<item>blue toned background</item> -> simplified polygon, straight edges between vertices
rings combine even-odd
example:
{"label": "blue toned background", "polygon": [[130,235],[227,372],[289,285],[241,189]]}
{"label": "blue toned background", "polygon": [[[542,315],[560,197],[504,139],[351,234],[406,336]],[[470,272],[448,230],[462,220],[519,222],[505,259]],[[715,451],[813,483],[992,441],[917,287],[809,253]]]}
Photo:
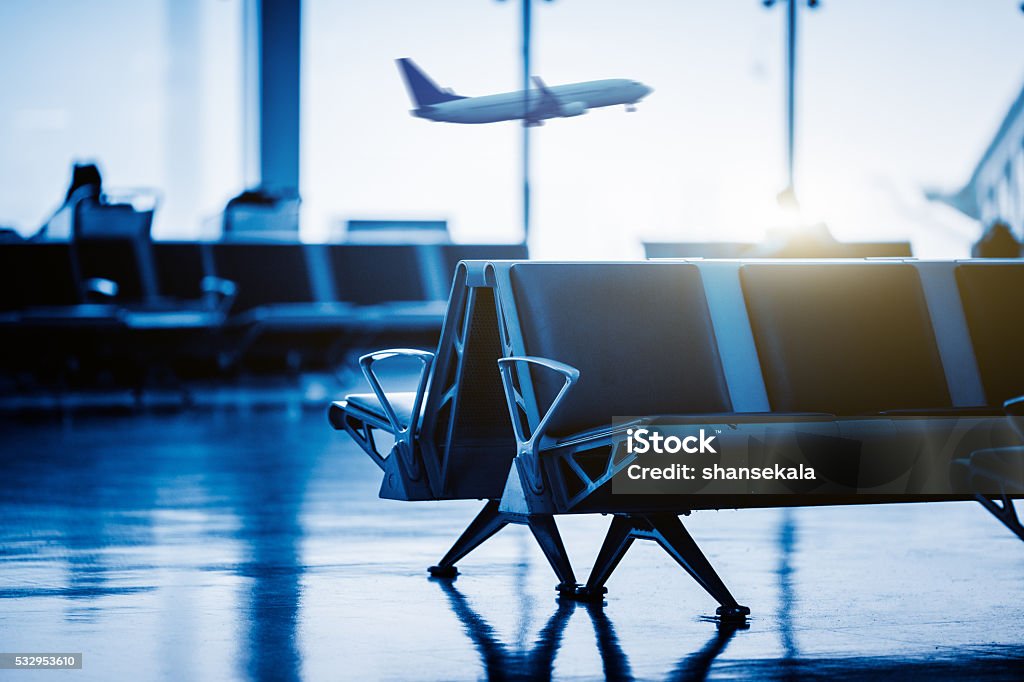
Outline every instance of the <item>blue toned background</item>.
{"label": "blue toned background", "polygon": [[[152,231],[136,238],[90,250],[87,231],[80,243],[3,244],[0,307],[0,651],[82,652],[85,666],[74,679],[583,679],[918,678],[1019,679],[1024,665],[1024,569],[1018,541],[974,503],[706,512],[686,521],[737,594],[757,607],[746,630],[709,622],[716,603],[650,542],[633,550],[617,570],[606,610],[556,601],[549,566],[525,527],[513,526],[468,557],[455,583],[431,581],[425,573],[479,510],[476,499],[413,505],[379,499],[380,473],[351,438],[328,427],[329,401],[368,390],[355,358],[386,347],[435,348],[452,273],[458,260],[522,258],[521,124],[458,125],[415,119],[394,58],[411,57],[440,84],[468,96],[520,89],[520,0],[303,0],[292,24],[264,22],[267,7],[286,17],[299,0],[0,0],[0,226],[31,236],[62,202],[73,161],[97,161],[107,192],[151,188],[161,196]],[[786,183],[785,1],[767,9],[760,0],[538,0],[534,2],[533,71],[550,85],[623,77],[655,88],[634,113],[608,107],[532,129],[533,220],[528,253],[534,259],[640,259],[644,242],[759,242],[775,228],[824,222],[842,242],[911,242],[915,257],[961,258],[996,217],[1024,238],[1024,14],[1016,0],[943,1],[823,0],[813,12],[799,0],[796,167],[800,212],[782,210],[776,197]],[[752,412],[769,406],[740,278],[724,270],[705,279],[716,335],[738,339],[725,356],[728,381]],[[289,194],[279,212],[242,204],[241,228],[218,242],[226,202],[271,178],[299,178],[298,236],[294,228],[295,202]],[[939,332],[961,351],[970,345],[952,280],[925,281]],[[569,555],[587,572],[609,524],[604,516],[559,516]],[[993,199],[973,217],[926,195],[957,193],[987,157],[1003,179],[982,178]],[[994,300],[999,340],[1017,339],[1012,295]],[[415,387],[417,368],[399,367],[384,377],[388,391]],[[959,387],[975,376],[971,359],[944,367]],[[292,244],[333,241],[354,220],[368,243]],[[84,286],[123,276],[120,298]],[[164,267],[150,267],[134,248],[144,245]],[[149,273],[160,296],[142,290]]]}
{"label": "blue toned background", "polygon": [[[656,90],[633,115],[616,108],[549,123],[535,132],[533,255],[541,257],[641,256],[640,239],[699,241],[711,239],[757,240],[766,229],[785,221],[774,199],[784,183],[784,11],[750,0],[703,3],[560,0],[534,8],[534,71],[551,84],[618,76],[649,82]],[[164,195],[154,232],[163,238],[199,236],[229,198],[257,180],[253,80],[245,67],[252,7],[245,0],[103,1],[12,0],[0,6],[0,53],[6,66],[0,92],[0,223],[32,232],[59,201],[72,159],[98,159],[110,187],[154,186]],[[805,220],[824,220],[841,240],[910,239],[918,256],[963,255],[980,230],[974,222],[944,205],[925,201],[922,188],[955,190],[965,183],[1024,80],[1023,15],[1008,1],[927,3],[835,0],[801,13],[799,40],[797,178]],[[416,120],[392,59],[412,56],[440,83],[472,96],[519,88],[517,4],[481,0],[344,2],[306,0],[302,18],[301,178],[303,239],[324,240],[338,222],[352,218],[448,218],[456,240],[513,241],[520,237],[518,124],[462,126]]]}

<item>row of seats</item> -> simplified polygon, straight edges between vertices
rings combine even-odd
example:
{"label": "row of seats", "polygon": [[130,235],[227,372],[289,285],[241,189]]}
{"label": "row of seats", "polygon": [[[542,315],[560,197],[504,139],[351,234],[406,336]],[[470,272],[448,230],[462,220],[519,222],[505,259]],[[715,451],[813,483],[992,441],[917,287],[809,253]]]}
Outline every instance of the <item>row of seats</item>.
{"label": "row of seats", "polygon": [[[652,263],[641,269],[622,264],[592,267],[516,265],[508,268],[509,293],[499,302],[510,337],[507,356],[539,356],[572,365],[580,374],[563,402],[547,421],[543,449],[559,450],[556,457],[540,457],[550,468],[548,490],[533,506],[561,511],[615,511],[617,503],[606,484],[618,468],[608,465],[607,432],[615,417],[683,415],[735,423],[746,415],[763,415],[785,421],[818,414],[844,426],[852,419],[920,417],[937,426],[943,416],[959,421],[1001,414],[1003,401],[1024,393],[1024,361],[1013,293],[1024,283],[1024,267],[1017,263],[880,263]],[[526,412],[530,427],[536,426],[566,380],[561,373],[534,369],[515,377],[536,395]],[[971,454],[965,449],[1017,444],[1017,437],[1003,419],[996,419],[977,441],[962,441],[958,455]],[[596,287],[607,302],[600,314],[567,311],[575,300]],[[884,419],[874,423],[879,439],[895,431]],[[687,507],[718,506],[722,500],[702,499]],[[644,500],[644,505],[671,508],[678,502]],[[577,442],[571,450],[560,445],[567,438]],[[906,490],[911,499],[921,490]]]}
{"label": "row of seats", "polygon": [[456,264],[465,257],[526,257],[526,246],[514,244],[316,244],[253,242],[155,242],[143,237],[80,237],[70,242],[0,244],[0,333],[18,352],[9,354],[3,364],[35,371],[60,366],[96,365],[99,358],[111,372],[135,365],[126,375],[139,379],[152,372],[150,364],[174,365],[176,355],[188,352],[190,370],[215,373],[247,363],[276,369],[337,361],[341,346],[392,339],[433,344],[440,329],[446,296]]}
{"label": "row of seats", "polygon": [[202,280],[210,275],[232,281],[238,289],[231,312],[238,313],[262,306],[284,303],[341,302],[356,305],[373,305],[397,301],[425,301],[445,298],[458,261],[469,258],[525,258],[526,246],[517,244],[350,245],[313,245],[249,242],[144,242],[141,248],[131,241],[92,240],[78,243],[16,243],[0,245],[0,310],[7,313],[38,307],[72,306],[88,299],[81,283],[96,277],[117,283],[116,302],[126,305],[202,299]]}
{"label": "row of seats", "polygon": [[[793,423],[804,420],[834,424],[859,419],[864,435],[825,440],[816,454],[825,461],[869,452],[869,440],[894,434],[893,420],[908,417],[928,426],[966,425],[967,434],[946,457],[970,456],[972,449],[1018,445],[1019,437],[998,417],[1004,400],[1024,393],[1024,366],[1015,294],[1024,284],[1024,264],[1018,261],[930,262],[881,260],[837,262],[684,261],[635,263],[468,262],[458,271],[440,344],[419,394],[394,397],[407,405],[402,424],[373,377],[372,364],[394,354],[371,357],[365,366],[375,394],[351,397],[332,406],[331,424],[350,433],[387,473],[381,495],[401,499],[491,499],[433,573],[452,576],[455,562],[507,523],[528,523],[560,579],[560,592],[580,598],[601,598],[605,582],[634,539],[656,539],[719,603],[722,617],[741,617],[750,611],[737,603],[677,517],[694,509],[971,499],[961,491],[922,497],[909,481],[904,493],[869,494],[745,495],[613,495],[612,480],[631,461],[615,449],[624,429],[615,418],[672,416],[696,424]],[[553,521],[554,513],[610,513],[616,515],[587,585],[577,586]],[[396,445],[389,453],[374,448],[374,430],[396,434]]]}
{"label": "row of seats", "polygon": [[[732,411],[732,394],[742,389],[727,385],[719,349],[723,344],[738,353],[738,339],[717,336],[702,275],[716,264],[652,263],[640,268],[627,264],[549,266],[525,263],[509,269],[524,353],[566,361],[582,370],[579,385],[549,426],[557,434],[611,423],[611,415],[716,413]],[[749,327],[755,345],[766,396],[751,392],[741,398],[775,412],[819,412],[838,415],[859,415],[907,409],[950,409],[954,404],[918,268],[908,263],[881,262],[868,264],[742,264],[738,273],[746,319],[728,320]],[[949,317],[965,319],[974,352],[949,361],[971,366],[977,363],[985,399],[971,393],[972,405],[1000,407],[1005,400],[1024,393],[1024,327],[1020,324],[1016,291],[1024,289],[1024,265],[974,262],[949,266],[964,310],[950,310],[950,300],[931,302]],[[551,399],[560,381],[540,381],[543,395]],[[604,302],[600,316],[578,302],[586,299]],[[636,364],[634,357],[658,357],[658,362]]]}

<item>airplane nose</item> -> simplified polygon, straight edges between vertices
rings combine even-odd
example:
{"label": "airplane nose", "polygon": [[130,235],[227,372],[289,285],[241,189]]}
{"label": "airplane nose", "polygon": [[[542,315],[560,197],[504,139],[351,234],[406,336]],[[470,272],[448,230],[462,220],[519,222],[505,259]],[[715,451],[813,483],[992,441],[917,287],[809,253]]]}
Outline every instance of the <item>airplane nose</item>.
{"label": "airplane nose", "polygon": [[640,97],[644,97],[652,93],[654,90],[653,88],[645,84],[639,83],[640,94],[641,92]]}

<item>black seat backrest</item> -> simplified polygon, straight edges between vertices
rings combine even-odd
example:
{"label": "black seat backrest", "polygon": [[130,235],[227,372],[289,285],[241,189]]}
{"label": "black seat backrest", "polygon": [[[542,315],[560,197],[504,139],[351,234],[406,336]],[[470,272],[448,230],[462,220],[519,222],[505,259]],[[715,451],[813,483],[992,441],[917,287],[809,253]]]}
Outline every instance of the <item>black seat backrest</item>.
{"label": "black seat backrest", "polygon": [[459,262],[465,260],[526,260],[528,256],[528,249],[526,244],[445,244],[440,247],[442,251],[442,259],[445,268],[444,279],[446,284],[451,282]]}
{"label": "black seat backrest", "polygon": [[211,245],[215,275],[233,282],[237,285],[237,295],[232,310],[238,312],[262,306],[283,303],[305,303],[315,301],[304,244],[221,242]]}
{"label": "black seat backrest", "polygon": [[494,290],[487,287],[467,287],[467,271],[461,268],[456,277],[427,394],[421,438],[426,456],[434,460],[440,476],[435,482],[439,496],[459,499],[500,497],[516,452],[516,448],[497,363],[502,354],[502,349]]}
{"label": "black seat backrest", "polygon": [[[512,266],[511,277],[519,327],[526,353],[567,363],[581,370],[580,380],[550,424],[551,434],[562,435],[611,424],[613,417],[730,412],[731,406],[699,270],[691,264],[669,263],[525,263]],[[541,410],[550,403],[563,383],[561,378],[544,369],[531,372]]]}
{"label": "black seat backrest", "polygon": [[146,240],[150,239],[154,209],[136,210],[131,203],[101,203],[93,199],[84,199],[75,205],[73,221],[73,235],[75,240],[106,240],[113,239],[134,240],[138,239]]}
{"label": "black seat backrest", "polygon": [[422,301],[428,298],[419,250],[421,246],[401,244],[380,245],[374,244],[344,244],[328,246],[329,261],[333,275],[336,297],[341,301],[362,305],[371,305],[394,301]]}
{"label": "black seat backrest", "polygon": [[157,288],[160,295],[167,298],[183,300],[193,300],[201,298],[203,294],[201,283],[207,273],[204,252],[204,244],[197,242],[154,242],[151,247]]}
{"label": "black seat backrest", "polygon": [[76,204],[73,222],[73,251],[81,283],[90,278],[102,278],[114,281],[118,286],[117,300],[123,302],[139,302],[153,299],[156,295],[149,244],[153,215],[153,210],[137,211],[129,204],[101,204],[92,200],[83,200]]}
{"label": "black seat backrest", "polygon": [[43,306],[69,306],[81,302],[74,272],[69,243],[14,243],[0,245],[0,309],[11,311]]}
{"label": "black seat backrest", "polygon": [[869,414],[889,410],[950,407],[951,401],[918,273],[911,265],[895,263],[855,264],[792,264],[747,264],[741,268],[742,286],[770,403],[773,411],[823,412],[841,415]]}
{"label": "black seat backrest", "polygon": [[1024,394],[1024,307],[1021,302],[1021,293],[1024,289],[1024,264],[990,263],[974,263],[957,266],[955,273],[987,401],[991,405],[1000,405],[1006,400]]}

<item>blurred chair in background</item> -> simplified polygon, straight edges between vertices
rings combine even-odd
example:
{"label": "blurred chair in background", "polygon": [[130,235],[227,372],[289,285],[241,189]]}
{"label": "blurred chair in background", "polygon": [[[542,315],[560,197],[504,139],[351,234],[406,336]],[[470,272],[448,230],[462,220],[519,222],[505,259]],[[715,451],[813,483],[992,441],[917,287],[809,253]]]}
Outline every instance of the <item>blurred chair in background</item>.
{"label": "blurred chair in background", "polygon": [[856,258],[879,257],[912,257],[910,242],[842,242],[835,239],[826,225],[820,223],[804,227],[770,230],[762,242],[644,242],[645,255],[647,259],[660,258]]}
{"label": "blurred chair in background", "polygon": [[72,227],[76,205],[85,198],[99,201],[102,195],[102,178],[98,166],[94,163],[75,163],[72,168],[72,177],[64,199],[61,204],[51,216],[47,219],[33,238],[40,239],[62,241],[70,240],[72,236]]}
{"label": "blurred chair in background", "polygon": [[223,214],[222,230],[224,237],[255,236],[288,238],[294,240],[298,240],[300,197],[297,192],[291,191],[277,192],[258,187],[246,190],[228,201]]}
{"label": "blurred chair in background", "polygon": [[345,228],[341,240],[353,243],[388,244],[432,244],[451,243],[447,221],[443,220],[347,220],[344,224]]}
{"label": "blurred chair in background", "polygon": [[102,198],[87,197],[77,202],[73,213],[72,230],[73,253],[83,300],[87,300],[94,293],[87,283],[103,278],[117,285],[107,294],[122,303],[147,304],[155,302],[157,296],[150,250],[150,236],[156,205],[138,211],[131,201],[108,203]]}
{"label": "blurred chair in background", "polygon": [[972,245],[971,255],[976,258],[1018,258],[1021,254],[1021,244],[1014,235],[1010,227],[1002,221],[997,221],[983,234],[979,241]]}

